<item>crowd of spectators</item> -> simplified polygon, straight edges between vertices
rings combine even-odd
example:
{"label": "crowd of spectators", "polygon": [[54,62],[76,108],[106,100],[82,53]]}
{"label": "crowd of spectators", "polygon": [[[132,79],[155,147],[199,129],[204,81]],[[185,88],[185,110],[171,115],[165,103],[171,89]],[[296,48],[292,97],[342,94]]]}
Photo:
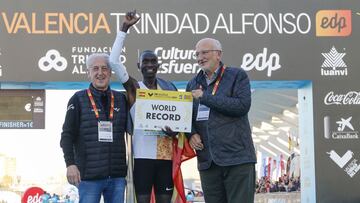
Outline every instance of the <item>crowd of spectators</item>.
{"label": "crowd of spectators", "polygon": [[291,177],[289,178],[285,173],[284,175],[280,177],[277,181],[273,181],[271,180],[267,177],[263,177],[257,180],[256,185],[256,193],[260,193],[277,192],[289,192],[300,191],[300,176],[296,177]]}
{"label": "crowd of spectators", "polygon": [[44,191],[44,194],[41,195],[41,203],[77,203],[78,201],[78,197],[72,197],[69,195],[68,194],[60,196],[60,195],[54,193],[53,195]]}

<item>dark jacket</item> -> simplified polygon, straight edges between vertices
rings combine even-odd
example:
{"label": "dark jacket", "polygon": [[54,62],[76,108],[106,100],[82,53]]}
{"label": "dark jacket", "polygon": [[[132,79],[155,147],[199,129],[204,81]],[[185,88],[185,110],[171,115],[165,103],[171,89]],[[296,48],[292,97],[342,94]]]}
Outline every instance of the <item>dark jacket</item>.
{"label": "dark jacket", "polygon": [[157,83],[161,88],[163,90],[170,90],[177,91],[177,90],[176,86],[172,83],[168,81],[166,81],[160,78],[155,78],[157,79]]}
{"label": "dark jacket", "polygon": [[[202,87],[204,93],[200,100],[194,100],[193,105],[193,112],[192,133],[188,134],[188,138],[197,132],[200,136],[204,145],[204,149],[197,152],[199,170],[204,170],[210,167],[212,161],[221,166],[227,166],[248,163],[256,163],[256,157],[248,117],[248,113],[251,103],[251,96],[249,78],[244,70],[238,68],[226,67],[226,68],[215,95],[212,94],[216,79],[208,85],[203,71],[200,71],[187,85],[186,91],[198,89]],[[198,110],[199,102],[209,107],[210,111],[209,119],[205,121],[196,121]],[[221,77],[219,72],[217,77]]]}
{"label": "dark jacket", "polygon": [[60,143],[63,150],[66,166],[75,164],[78,166],[82,180],[91,180],[102,179],[112,177],[125,177],[127,172],[125,143],[124,136],[126,129],[128,111],[126,98],[124,94],[114,91],[109,88],[105,93],[97,90],[90,84],[90,89],[95,101],[99,114],[99,121],[109,121],[109,117],[111,98],[111,90],[114,95],[114,116],[112,120],[113,126],[113,142],[98,142],[98,120],[97,120],[88,96],[86,90],[82,90],[75,93],[68,103],[68,108],[64,124]]}

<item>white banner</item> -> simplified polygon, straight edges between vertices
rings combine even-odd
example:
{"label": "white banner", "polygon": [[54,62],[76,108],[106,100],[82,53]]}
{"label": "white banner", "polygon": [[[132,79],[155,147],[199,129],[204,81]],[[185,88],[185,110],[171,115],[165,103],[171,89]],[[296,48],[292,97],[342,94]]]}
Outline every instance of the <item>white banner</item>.
{"label": "white banner", "polygon": [[192,114],[192,98],[191,93],[187,92],[166,91],[158,90],[147,90],[139,89],[137,92],[136,104],[135,109],[135,120],[134,127],[135,129],[154,130],[160,130],[166,126],[169,126],[173,131],[180,132],[191,132]]}

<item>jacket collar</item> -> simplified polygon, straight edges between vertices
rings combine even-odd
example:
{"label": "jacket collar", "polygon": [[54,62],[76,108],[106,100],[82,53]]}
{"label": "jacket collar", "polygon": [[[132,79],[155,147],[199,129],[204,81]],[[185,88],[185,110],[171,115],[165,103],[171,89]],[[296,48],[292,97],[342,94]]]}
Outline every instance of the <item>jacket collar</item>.
{"label": "jacket collar", "polygon": [[95,88],[92,84],[93,83],[90,83],[89,88],[92,94],[94,94],[94,96],[100,96],[105,94],[108,95],[110,94],[111,90],[110,86],[108,86],[107,90],[103,91],[101,91]]}
{"label": "jacket collar", "polygon": [[[197,74],[196,78],[196,82],[204,87],[204,86],[208,86],[206,81],[206,77],[207,77],[204,71],[203,70],[199,70],[201,71]],[[216,81],[216,80],[219,76],[220,75],[219,72],[221,70],[220,68],[224,65],[222,61],[220,61],[220,65],[219,66],[216,70],[214,74],[217,76],[211,81],[209,85],[210,85]]]}

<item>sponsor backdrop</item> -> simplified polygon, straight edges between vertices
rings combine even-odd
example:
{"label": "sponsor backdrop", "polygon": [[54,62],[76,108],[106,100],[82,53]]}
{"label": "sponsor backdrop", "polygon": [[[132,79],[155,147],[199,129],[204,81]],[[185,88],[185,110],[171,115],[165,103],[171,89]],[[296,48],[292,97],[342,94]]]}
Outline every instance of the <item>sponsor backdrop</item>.
{"label": "sponsor backdrop", "polygon": [[[360,195],[358,191],[360,160],[359,140],[360,116],[358,109],[360,103],[358,79],[360,72],[359,41],[360,37],[360,10],[358,0],[320,0],[306,1],[257,0],[247,1],[229,0],[225,1],[205,0],[192,1],[188,0],[175,1],[143,0],[132,1],[124,0],[85,1],[81,0],[75,2],[59,1],[44,2],[39,0],[21,1],[1,1],[0,18],[0,85],[23,82],[77,82],[87,81],[84,62],[91,52],[109,52],[114,38],[126,11],[136,8],[141,14],[141,21],[131,30],[126,42],[121,59],[126,65],[130,74],[140,79],[136,64],[139,51],[149,49],[156,51],[162,64],[159,73],[161,77],[175,81],[188,81],[199,69],[194,57],[194,45],[199,39],[209,36],[221,40],[224,50],[224,62],[229,65],[241,67],[246,70],[253,81],[277,81],[306,80],[312,82],[313,100],[314,130],[314,160],[315,182],[305,182],[301,188],[315,188],[312,194],[316,196],[316,202],[360,202]],[[302,202],[311,202],[311,198],[302,198]]]}

